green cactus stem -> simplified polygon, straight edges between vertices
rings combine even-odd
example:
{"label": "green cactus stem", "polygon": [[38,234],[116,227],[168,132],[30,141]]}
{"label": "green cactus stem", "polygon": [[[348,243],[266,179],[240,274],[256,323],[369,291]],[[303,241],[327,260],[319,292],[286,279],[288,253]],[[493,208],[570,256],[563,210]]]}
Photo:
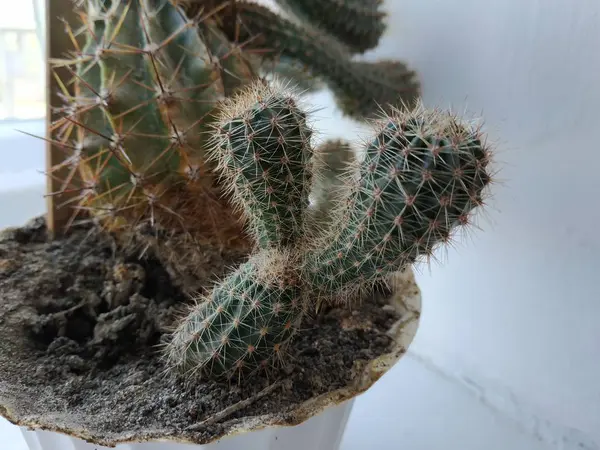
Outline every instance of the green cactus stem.
{"label": "green cactus stem", "polygon": [[194,373],[215,378],[228,377],[241,373],[269,369],[284,359],[286,348],[298,328],[304,312],[298,274],[294,272],[299,263],[290,259],[289,253],[274,249],[255,255],[215,287],[207,297],[200,299],[198,303],[180,323],[168,348],[169,360],[174,367],[187,374]]}
{"label": "green cactus stem", "polygon": [[468,224],[473,211],[483,203],[483,190],[491,181],[487,166],[490,160],[488,147],[484,143],[480,130],[460,121],[450,113],[424,109],[422,105],[408,112],[397,111],[378,122],[376,134],[365,147],[365,157],[359,167],[360,177],[354,184],[338,227],[308,248],[305,264],[305,273],[313,287],[327,294],[360,291],[389,274],[415,262],[417,258],[430,256],[438,245],[448,243],[455,228]]}
{"label": "green cactus stem", "polygon": [[306,121],[306,115],[298,106],[298,96],[292,91],[277,84],[256,83],[253,87],[242,92],[224,103],[214,136],[213,158],[218,161],[217,167],[225,176],[225,186],[229,186],[233,202],[239,205],[250,222],[254,238],[262,248],[291,245],[302,235],[304,211],[308,205],[309,181],[306,176],[311,173],[306,169],[312,154],[310,143],[311,130]]}
{"label": "green cactus stem", "polygon": [[286,12],[290,12],[304,23],[308,23],[318,28],[323,32],[332,36],[345,45],[352,53],[363,53],[376,47],[386,29],[385,19],[387,15],[380,10],[382,0],[276,0],[277,4],[281,6]]}
{"label": "green cactus stem", "polygon": [[[60,61],[56,64],[72,68],[75,95],[71,96],[64,90],[66,104],[63,115],[52,127],[57,133],[55,143],[67,153],[66,163],[73,169],[64,186],[75,185],[80,192],[76,209],[87,211],[108,229],[122,235],[143,224],[162,231],[194,231],[196,238],[212,240],[228,245],[239,239],[242,227],[239,217],[223,199],[204,155],[219,103],[225,96],[255,77],[250,65],[242,61],[240,55],[210,21],[203,22],[203,35],[196,21],[188,19],[173,0],[91,0],[80,3],[83,26],[74,34],[84,34],[87,44],[80,50],[74,38],[75,58]],[[62,80],[65,87],[72,80]]]}
{"label": "green cactus stem", "polygon": [[[100,136],[93,131],[88,131],[83,145],[85,154],[96,153],[108,153],[112,155],[108,164],[114,170],[100,173],[100,187],[111,189],[114,202],[123,195],[129,196],[134,193],[140,180],[148,181],[154,178],[172,177],[178,174],[183,161],[178,147],[195,143],[195,151],[202,147],[193,140],[202,135],[188,117],[203,118],[212,110],[219,99],[222,88],[214,68],[208,58],[208,52],[198,37],[195,28],[187,27],[184,17],[166,0],[149,0],[145,2],[133,1],[113,2],[103,14],[105,26],[104,36],[104,48],[97,49],[93,63],[100,67],[100,85],[82,85],[82,89],[98,93],[97,104],[104,114],[103,121],[112,126],[111,136]],[[87,121],[84,116],[81,124],[86,130],[96,130],[100,124]],[[204,58],[187,54],[184,45],[195,48]]]}

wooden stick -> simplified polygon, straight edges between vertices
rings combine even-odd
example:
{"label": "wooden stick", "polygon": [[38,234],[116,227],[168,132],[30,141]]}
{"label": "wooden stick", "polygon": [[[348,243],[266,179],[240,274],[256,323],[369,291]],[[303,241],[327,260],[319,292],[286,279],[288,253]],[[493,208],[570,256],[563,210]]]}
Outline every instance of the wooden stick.
{"label": "wooden stick", "polygon": [[[69,79],[69,73],[66,69],[52,67],[50,59],[64,57],[65,53],[74,47],[65,30],[62,18],[72,24],[76,24],[76,17],[72,0],[46,0],[46,84],[46,170],[48,174],[52,168],[64,161],[65,155],[61,150],[49,142],[53,138],[50,127],[56,117],[52,110],[53,107],[60,106],[62,102],[58,95],[59,88],[54,76],[55,72],[63,81]],[[61,191],[61,180],[66,179],[68,174],[68,168],[64,170],[56,171],[51,175],[47,176],[46,191],[47,227],[50,236],[57,236],[63,233],[73,211],[68,207],[59,208],[58,205],[65,202],[70,197],[76,194],[63,193],[58,195],[49,195]]]}

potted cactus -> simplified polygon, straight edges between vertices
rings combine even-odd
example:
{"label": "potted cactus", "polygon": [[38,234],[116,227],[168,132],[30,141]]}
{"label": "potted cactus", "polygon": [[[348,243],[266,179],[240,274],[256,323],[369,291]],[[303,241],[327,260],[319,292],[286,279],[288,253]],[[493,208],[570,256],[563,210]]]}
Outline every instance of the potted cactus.
{"label": "potted cactus", "polygon": [[[0,415],[30,430],[25,434],[32,449],[77,448],[104,446],[160,440],[216,448],[223,437],[243,448],[296,448],[300,431],[302,448],[337,449],[352,399],[366,390],[404,354],[417,330],[421,298],[410,267],[449,241],[483,203],[490,182],[490,150],[480,129],[449,112],[427,109],[414,97],[402,99],[402,93],[416,92],[402,63],[353,63],[348,55],[377,40],[379,15],[366,16],[339,2],[321,0],[302,13],[299,2],[285,2],[297,17],[328,20],[330,36],[320,31],[318,22],[309,29],[257,5],[238,1],[90,0],[79,4],[86,25],[73,32],[74,60],[57,61],[74,76],[61,84],[66,103],[53,127],[53,143],[67,155],[57,169],[68,169],[62,192],[74,213],[65,234],[50,237],[43,217],[22,227],[4,230],[0,238]],[[359,153],[346,141],[333,141],[315,147],[311,110],[292,83],[279,77],[264,78],[263,53],[254,51],[267,45],[290,61],[301,61],[336,93],[341,110],[367,119],[379,111]],[[326,7],[357,15],[354,30],[338,26],[339,16]],[[87,38],[78,48],[80,34]]]}

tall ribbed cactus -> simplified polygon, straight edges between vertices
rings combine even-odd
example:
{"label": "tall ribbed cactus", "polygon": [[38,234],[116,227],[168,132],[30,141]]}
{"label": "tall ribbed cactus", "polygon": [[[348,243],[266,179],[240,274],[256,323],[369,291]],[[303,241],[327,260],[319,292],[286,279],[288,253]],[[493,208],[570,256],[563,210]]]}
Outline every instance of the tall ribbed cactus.
{"label": "tall ribbed cactus", "polygon": [[[189,248],[199,241],[209,241],[223,248],[249,248],[250,243],[243,233],[241,218],[224,199],[205,154],[220,101],[256,77],[254,70],[213,21],[204,20],[200,23],[189,19],[171,0],[90,0],[80,3],[83,26],[72,32],[75,56],[54,63],[72,68],[74,95],[64,91],[66,104],[61,118],[53,126],[56,142],[67,154],[64,165],[73,167],[65,186],[78,177],[78,207],[89,212],[107,228],[123,238],[132,230],[151,227],[153,237],[159,231],[171,234],[185,233],[193,239],[185,241],[178,237],[183,247],[166,253],[165,259],[187,259]],[[80,50],[79,39],[85,37],[85,45]],[[61,80],[65,87],[72,81]]]}
{"label": "tall ribbed cactus", "polygon": [[[278,227],[286,233],[263,233],[269,245],[214,288],[212,292],[192,310],[175,333],[169,349],[172,364],[183,369],[218,376],[230,376],[237,371],[265,368],[279,360],[307,309],[317,301],[350,301],[395,272],[423,257],[429,257],[438,245],[447,243],[455,229],[469,224],[471,214],[484,203],[484,189],[492,182],[489,171],[490,151],[480,130],[450,113],[426,109],[420,104],[410,110],[396,110],[376,122],[374,135],[365,146],[363,161],[343,163],[316,152],[308,159],[311,150],[303,112],[290,92],[258,84],[242,91],[230,101],[215,127],[216,138],[212,153],[219,162],[218,166],[232,185],[231,194],[257,230],[273,230],[276,224],[290,223],[295,226]],[[311,186],[318,190],[326,173],[336,178],[332,184],[342,185],[335,203],[341,205],[338,212],[330,216],[330,227],[309,227],[311,210],[306,204],[305,192]],[[264,190],[272,185],[282,186],[274,205],[268,201]],[[252,305],[258,302],[263,309],[261,313],[252,314]],[[289,164],[287,155],[296,155],[294,169]],[[281,199],[296,203],[280,209]],[[252,130],[265,130],[262,135]],[[323,163],[330,160],[332,168]]]}

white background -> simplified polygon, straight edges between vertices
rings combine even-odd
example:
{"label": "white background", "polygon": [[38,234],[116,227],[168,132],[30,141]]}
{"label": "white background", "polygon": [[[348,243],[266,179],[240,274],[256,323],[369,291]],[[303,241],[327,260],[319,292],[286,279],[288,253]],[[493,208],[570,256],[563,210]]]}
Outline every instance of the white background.
{"label": "white background", "polygon": [[[379,49],[367,58],[384,57],[403,58],[419,71],[427,104],[482,114],[497,145],[502,184],[497,185],[492,206],[471,239],[444,253],[444,263],[420,268],[419,282],[423,292],[423,321],[410,355],[357,402],[342,449],[412,449],[599,449],[600,443],[600,293],[598,277],[600,266],[600,110],[600,1],[589,0],[386,0],[391,26]],[[41,145],[31,138],[21,138],[18,144],[5,145],[0,139],[0,226],[16,224],[43,210],[43,178],[27,175],[43,165]],[[327,92],[313,98],[327,109],[318,112],[323,136],[351,136],[359,127],[339,117]],[[2,193],[16,181],[20,190]],[[0,138],[9,134],[0,124]]]}

